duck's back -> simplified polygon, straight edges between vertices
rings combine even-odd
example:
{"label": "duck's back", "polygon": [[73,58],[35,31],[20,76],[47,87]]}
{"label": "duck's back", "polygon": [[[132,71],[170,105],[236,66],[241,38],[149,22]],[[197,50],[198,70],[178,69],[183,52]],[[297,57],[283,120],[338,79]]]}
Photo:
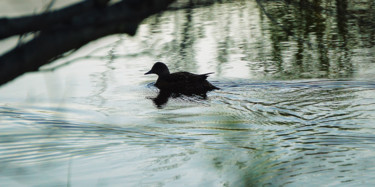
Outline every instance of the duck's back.
{"label": "duck's back", "polygon": [[202,93],[213,90],[218,88],[214,86],[206,80],[209,74],[211,74],[212,73],[200,74],[200,75],[187,72],[176,72],[163,77],[159,77],[155,85],[157,87],[162,90],[163,90],[188,94]]}

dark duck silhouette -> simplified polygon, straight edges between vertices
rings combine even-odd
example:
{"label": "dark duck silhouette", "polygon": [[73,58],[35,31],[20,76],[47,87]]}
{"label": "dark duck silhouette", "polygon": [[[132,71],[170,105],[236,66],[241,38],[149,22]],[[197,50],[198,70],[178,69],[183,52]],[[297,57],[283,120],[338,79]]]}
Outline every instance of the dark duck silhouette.
{"label": "dark duck silhouette", "polygon": [[179,97],[181,94],[189,96],[194,96],[192,95],[203,97],[201,98],[206,99],[207,97],[206,93],[219,88],[213,85],[206,80],[209,74],[213,73],[199,74],[195,74],[187,72],[182,72],[170,73],[168,67],[164,63],[160,62],[156,62],[153,66],[151,70],[144,74],[157,74],[158,78],[155,85],[160,91],[156,98],[151,98],[156,106],[161,109],[163,105],[167,103],[170,97]]}
{"label": "dark duck silhouette", "polygon": [[153,66],[151,70],[144,74],[157,74],[158,78],[155,85],[161,92],[166,92],[178,94],[191,95],[204,95],[208,92],[219,88],[213,85],[206,80],[209,74],[213,74],[211,73],[199,74],[195,74],[187,72],[180,72],[170,73],[168,67],[164,63],[160,62],[156,62]]}

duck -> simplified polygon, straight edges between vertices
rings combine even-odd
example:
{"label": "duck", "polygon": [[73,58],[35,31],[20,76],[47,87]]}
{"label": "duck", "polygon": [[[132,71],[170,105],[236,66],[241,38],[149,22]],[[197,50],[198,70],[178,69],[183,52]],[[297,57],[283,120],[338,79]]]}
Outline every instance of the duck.
{"label": "duck", "polygon": [[171,73],[170,72],[166,64],[162,62],[156,62],[152,67],[150,71],[146,72],[145,75],[152,74],[158,75],[158,79],[154,85],[162,92],[166,92],[173,93],[188,95],[205,95],[209,91],[215,90],[219,90],[221,88],[216,87],[206,80],[209,75],[214,73],[213,72],[202,74],[194,74],[186,71]]}

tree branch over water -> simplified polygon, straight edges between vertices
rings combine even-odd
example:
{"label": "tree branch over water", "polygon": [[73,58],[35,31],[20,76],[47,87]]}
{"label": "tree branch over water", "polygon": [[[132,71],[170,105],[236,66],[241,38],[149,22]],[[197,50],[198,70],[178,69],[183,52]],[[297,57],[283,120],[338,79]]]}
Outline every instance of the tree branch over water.
{"label": "tree branch over water", "polygon": [[150,16],[166,9],[174,0],[124,0],[113,4],[109,4],[109,0],[87,0],[56,11],[44,13],[37,15],[14,18],[0,18],[0,40],[11,36],[32,33],[37,33],[36,37],[29,41],[20,45],[0,56],[0,85],[4,84],[27,72],[36,71],[42,66],[52,61],[68,51],[75,50],[92,41],[108,35],[120,33],[126,33],[130,35],[134,35],[141,21]]}

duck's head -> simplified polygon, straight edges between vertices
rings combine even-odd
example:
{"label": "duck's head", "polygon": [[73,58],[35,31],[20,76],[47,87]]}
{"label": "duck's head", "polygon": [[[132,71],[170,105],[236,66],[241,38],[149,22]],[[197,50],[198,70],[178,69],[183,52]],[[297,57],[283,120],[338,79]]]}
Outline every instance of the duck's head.
{"label": "duck's head", "polygon": [[156,62],[153,66],[151,70],[145,73],[145,75],[150,74],[157,74],[158,76],[169,75],[170,73],[168,68],[164,63],[160,62]]}

